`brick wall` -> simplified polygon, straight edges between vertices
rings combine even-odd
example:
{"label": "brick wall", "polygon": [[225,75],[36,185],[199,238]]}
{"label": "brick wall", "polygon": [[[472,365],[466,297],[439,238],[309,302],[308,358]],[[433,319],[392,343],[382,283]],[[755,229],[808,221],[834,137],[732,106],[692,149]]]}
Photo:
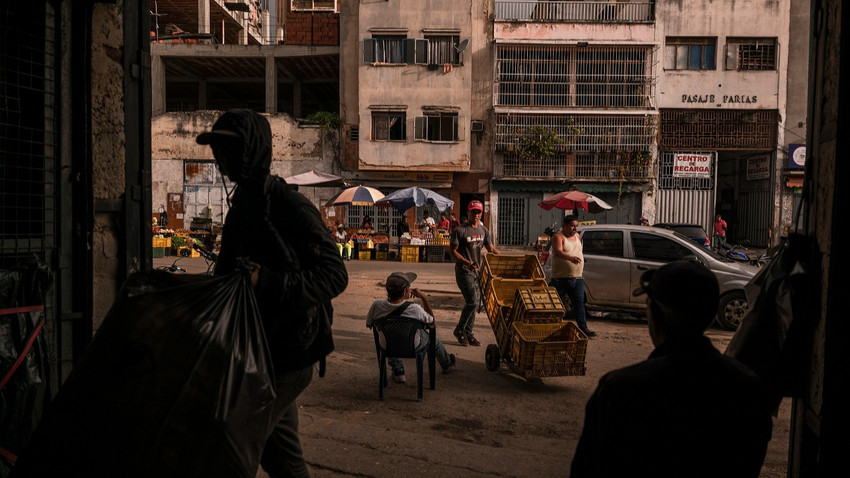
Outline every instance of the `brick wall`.
{"label": "brick wall", "polygon": [[306,13],[288,12],[286,19],[286,33],[285,44],[298,45],[339,45],[339,14],[335,13]]}

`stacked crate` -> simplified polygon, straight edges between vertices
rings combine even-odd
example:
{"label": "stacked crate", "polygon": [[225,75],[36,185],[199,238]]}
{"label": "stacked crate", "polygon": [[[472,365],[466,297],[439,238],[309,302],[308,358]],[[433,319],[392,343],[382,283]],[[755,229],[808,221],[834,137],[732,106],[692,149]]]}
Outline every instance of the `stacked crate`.
{"label": "stacked crate", "polygon": [[573,322],[564,320],[565,308],[556,290],[546,284],[542,267],[536,255],[530,254],[524,256],[486,255],[479,276],[484,296],[484,304],[502,357],[508,358],[526,377],[533,376],[537,377],[571,375],[584,375],[587,338]]}
{"label": "stacked crate", "polygon": [[160,258],[165,256],[170,255],[171,245],[171,238],[167,237],[155,236],[152,240],[152,258]]}
{"label": "stacked crate", "polygon": [[414,263],[419,261],[419,246],[407,245],[401,245],[401,262]]}

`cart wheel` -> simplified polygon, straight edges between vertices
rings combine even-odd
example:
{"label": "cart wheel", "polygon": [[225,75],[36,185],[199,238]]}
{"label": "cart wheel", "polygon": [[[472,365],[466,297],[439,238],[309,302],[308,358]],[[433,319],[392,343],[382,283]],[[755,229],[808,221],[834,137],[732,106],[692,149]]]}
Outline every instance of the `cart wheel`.
{"label": "cart wheel", "polygon": [[492,372],[496,372],[500,367],[501,359],[499,349],[497,345],[493,344],[489,344],[486,349],[485,354],[485,363],[488,371]]}

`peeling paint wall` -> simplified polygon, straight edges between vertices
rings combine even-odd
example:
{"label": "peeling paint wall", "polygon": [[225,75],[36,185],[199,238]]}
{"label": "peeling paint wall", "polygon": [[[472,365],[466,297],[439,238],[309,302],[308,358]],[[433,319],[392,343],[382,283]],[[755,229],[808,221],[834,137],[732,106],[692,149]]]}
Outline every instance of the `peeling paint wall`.
{"label": "peeling paint wall", "polygon": [[[91,87],[92,119],[92,187],[95,204],[122,198],[125,191],[125,137],[123,83],[123,2],[119,0],[115,5],[95,3],[93,8],[91,50],[92,83]],[[96,205],[94,218],[93,251],[93,327],[97,329],[114,301],[120,285],[119,278],[121,221],[121,212],[99,210]]]}
{"label": "peeling paint wall", "polygon": [[[207,146],[199,145],[194,140],[199,133],[209,130],[222,112],[218,111],[170,112],[152,118],[151,130],[152,180],[152,209],[157,212],[160,205],[166,204],[167,193],[182,193],[184,189],[184,160],[213,160],[212,150]],[[335,156],[334,146],[336,133],[329,133],[323,128],[312,126],[301,126],[288,114],[266,115],[269,120],[272,132],[272,174],[284,177],[312,170],[338,175],[340,171]],[[335,191],[330,188],[319,188],[305,187],[300,190],[319,207],[323,198],[328,199]],[[186,225],[192,219],[187,216]]]}

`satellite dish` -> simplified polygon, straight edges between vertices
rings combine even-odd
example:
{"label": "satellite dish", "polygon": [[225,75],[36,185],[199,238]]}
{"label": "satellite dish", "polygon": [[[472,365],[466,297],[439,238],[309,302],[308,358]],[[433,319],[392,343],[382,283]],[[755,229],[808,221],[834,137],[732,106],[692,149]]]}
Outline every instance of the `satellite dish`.
{"label": "satellite dish", "polygon": [[455,46],[456,49],[458,53],[460,53],[464,51],[467,47],[469,43],[469,39],[465,39],[461,41],[459,45]]}

